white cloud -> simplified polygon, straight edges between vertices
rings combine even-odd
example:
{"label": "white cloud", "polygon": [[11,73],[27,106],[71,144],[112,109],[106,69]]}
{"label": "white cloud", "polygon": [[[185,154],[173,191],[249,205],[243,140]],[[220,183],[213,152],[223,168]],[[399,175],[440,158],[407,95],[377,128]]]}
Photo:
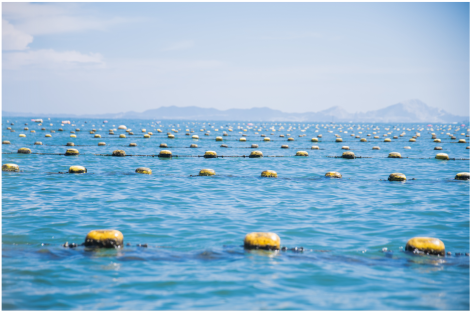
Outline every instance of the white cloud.
{"label": "white cloud", "polygon": [[45,49],[41,50],[18,52],[3,53],[3,69],[20,69],[26,67],[30,69],[35,68],[60,69],[71,69],[76,68],[79,66],[84,67],[91,67],[96,68],[105,66],[102,55],[95,53],[83,54],[76,51],[68,51],[60,52],[50,49]]}
{"label": "white cloud", "polygon": [[17,3],[3,3],[3,18],[15,24],[16,28],[32,35],[40,35],[73,32],[91,30],[106,30],[112,26],[122,23],[131,21],[131,19],[127,19],[120,17],[105,18],[94,17],[92,12],[85,12],[80,4],[68,3]]}
{"label": "white cloud", "polygon": [[170,51],[183,50],[188,49],[194,46],[194,41],[188,40],[186,41],[184,41],[176,42],[168,46],[161,50],[162,51]]}
{"label": "white cloud", "polygon": [[17,29],[11,24],[7,20],[2,20],[2,50],[23,50],[27,49],[29,44],[33,41],[33,36],[26,33]]}

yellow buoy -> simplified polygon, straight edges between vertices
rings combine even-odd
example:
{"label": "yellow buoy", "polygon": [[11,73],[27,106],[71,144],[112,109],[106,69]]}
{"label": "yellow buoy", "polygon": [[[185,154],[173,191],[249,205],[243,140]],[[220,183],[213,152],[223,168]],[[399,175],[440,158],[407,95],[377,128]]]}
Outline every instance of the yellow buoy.
{"label": "yellow buoy", "polygon": [[318,142],[318,139],[317,138],[313,138],[312,137],[311,142]]}
{"label": "yellow buoy", "polygon": [[162,148],[166,148],[169,146],[165,143],[161,143],[160,146]]}
{"label": "yellow buoy", "polygon": [[199,139],[199,136],[198,135],[194,135],[193,134],[192,139]]}
{"label": "yellow buoy", "polygon": [[294,141],[294,138],[288,138],[288,141]]}
{"label": "yellow buoy", "polygon": [[170,134],[169,133],[168,138],[173,139],[176,137],[172,134]]}
{"label": "yellow buoy", "polygon": [[261,173],[261,177],[278,177],[277,172],[276,172],[272,170],[266,170]]}
{"label": "yellow buoy", "polygon": [[124,150],[115,150],[112,152],[112,156],[120,156],[118,157],[126,156],[126,154]]}
{"label": "yellow buoy", "polygon": [[24,154],[31,154],[31,150],[28,148],[21,148],[19,149],[18,149],[17,153]]}
{"label": "yellow buoy", "polygon": [[223,141],[223,138],[221,136],[217,136],[216,139],[216,141]]}
{"label": "yellow buoy", "polygon": [[268,232],[254,232],[246,235],[244,239],[244,245],[245,249],[254,249],[275,250],[280,250],[280,239],[278,235],[274,233]]}
{"label": "yellow buoy", "polygon": [[391,152],[390,154],[389,152],[388,158],[400,158],[402,157],[400,153],[396,152]]}
{"label": "yellow buoy", "polygon": [[455,179],[456,180],[470,180],[470,173],[464,172],[456,174]]}
{"label": "yellow buoy", "polygon": [[72,138],[76,138],[76,135],[73,134],[69,136]]}
{"label": "yellow buoy", "polygon": [[398,139],[398,136],[393,136],[393,139]]}
{"label": "yellow buoy", "polygon": [[246,138],[242,137],[238,140],[241,141],[246,141]]}
{"label": "yellow buoy", "polygon": [[443,148],[441,147],[434,147],[434,150],[443,150]]}
{"label": "yellow buoy", "polygon": [[444,153],[438,153],[435,157],[435,159],[445,160],[449,160],[449,158],[448,154]]}
{"label": "yellow buoy", "polygon": [[283,135],[279,135],[279,137],[286,137]]}
{"label": "yellow buoy", "polygon": [[95,133],[95,131],[91,131],[88,133],[93,134]]}
{"label": "yellow buoy", "polygon": [[144,134],[143,138],[150,138],[150,135],[148,134]]}
{"label": "yellow buoy", "polygon": [[433,255],[438,255],[445,256],[445,247],[444,243],[440,240],[436,238],[422,237],[416,237],[408,240],[405,247],[405,251],[411,251],[411,252],[416,250]]}
{"label": "yellow buoy", "polygon": [[260,151],[252,151],[249,156],[249,158],[259,158],[263,157],[263,153]]}
{"label": "yellow buoy", "polygon": [[46,134],[45,137],[53,137],[49,134]]}
{"label": "yellow buoy", "polygon": [[215,175],[215,171],[212,169],[203,169],[199,172],[199,176],[213,176]]}
{"label": "yellow buoy", "polygon": [[[94,138],[101,138],[101,135],[100,134],[96,134],[95,133]],[[120,134],[120,136],[121,136],[121,135]]]}
{"label": "yellow buoy", "polygon": [[318,150],[321,149],[317,146],[312,146],[311,149],[314,150]]}
{"label": "yellow buoy", "polygon": [[297,151],[296,154],[296,156],[309,156],[308,152],[304,151]]}
{"label": "yellow buoy", "polygon": [[135,170],[136,173],[145,174],[152,174],[152,170],[148,168],[144,167],[140,167]]}
{"label": "yellow buoy", "polygon": [[131,147],[135,147],[138,145],[135,143],[130,143],[129,146]]}
{"label": "yellow buoy", "polygon": [[72,142],[68,142],[67,144],[66,142],[66,146],[74,146],[76,145]]}
{"label": "yellow buoy", "polygon": [[341,138],[336,138],[335,142],[343,142],[343,139]]}
{"label": "yellow buoy", "polygon": [[405,175],[401,173],[393,173],[389,175],[388,180],[391,181],[406,181],[407,179]]}
{"label": "yellow buoy", "polygon": [[214,151],[206,151],[204,155],[204,158],[217,158],[217,153]]}
{"label": "yellow buoy", "polygon": [[385,137],[384,142],[391,142],[391,139],[390,138],[386,138]]}
{"label": "yellow buoy", "polygon": [[100,142],[99,141],[98,146],[104,146],[107,144],[104,142]]}
{"label": "yellow buoy", "polygon": [[345,150],[350,150],[349,146],[342,146],[342,149]]}
{"label": "yellow buoy", "polygon": [[20,134],[19,137],[26,137],[26,135],[24,134]]}
{"label": "yellow buoy", "polygon": [[258,148],[258,145],[257,144],[253,144],[252,143],[251,148]]}
{"label": "yellow buoy", "polygon": [[434,139],[434,142],[441,142],[441,139]]}
{"label": "yellow buoy", "polygon": [[223,143],[220,147],[224,148],[228,148],[228,145],[224,144]]}
{"label": "yellow buoy", "polygon": [[190,148],[198,148],[198,145],[196,144],[192,144],[191,143]]}
{"label": "yellow buoy", "polygon": [[7,163],[2,166],[2,171],[11,172],[18,172],[20,170],[18,165],[17,164]]}
{"label": "yellow buoy", "polygon": [[355,159],[355,155],[354,152],[345,152],[342,154],[342,158],[349,159]]}
{"label": "yellow buoy", "polygon": [[84,244],[86,246],[91,246],[103,248],[118,248],[123,247],[123,235],[120,231],[116,230],[93,230],[87,234]]}
{"label": "yellow buoy", "polygon": [[87,173],[87,169],[85,167],[81,166],[71,166],[69,169],[69,173]]}
{"label": "yellow buoy", "polygon": [[266,137],[262,140],[265,141],[270,141],[270,138],[268,137]]}
{"label": "yellow buoy", "polygon": [[329,171],[331,172],[327,172],[325,175],[325,177],[336,178],[342,178],[342,176],[339,172]]}
{"label": "yellow buoy", "polygon": [[29,132],[34,133],[35,133],[35,130],[32,130]]}
{"label": "yellow buoy", "polygon": [[1,142],[3,143],[1,144],[11,144],[10,141],[6,140]]}
{"label": "yellow buoy", "polygon": [[379,136],[374,136],[374,139],[379,139]]}
{"label": "yellow buoy", "polygon": [[380,147],[379,146],[375,146],[371,149],[374,150],[380,150]]}
{"label": "yellow buoy", "polygon": [[290,147],[287,145],[282,145],[281,148],[286,149]]}
{"label": "yellow buoy", "polygon": [[36,145],[43,145],[42,142],[38,141],[37,141],[33,144]]}
{"label": "yellow buoy", "polygon": [[158,157],[165,158],[172,158],[172,152],[169,150],[161,150],[158,155]]}
{"label": "yellow buoy", "polygon": [[366,138],[362,138],[361,137],[360,142],[367,142],[367,139]]}
{"label": "yellow buoy", "polygon": [[466,143],[466,140],[465,139],[461,139],[457,142],[460,143]]}
{"label": "yellow buoy", "polygon": [[411,139],[410,137],[409,142],[416,142],[416,139],[412,138]]}
{"label": "yellow buoy", "polygon": [[79,155],[79,151],[76,149],[67,149],[66,153],[65,154],[66,156],[75,155]]}
{"label": "yellow buoy", "polygon": [[120,133],[119,138],[126,138],[126,135],[125,134],[121,134]]}
{"label": "yellow buoy", "polygon": [[320,134],[316,137],[321,138],[322,138],[322,134]]}

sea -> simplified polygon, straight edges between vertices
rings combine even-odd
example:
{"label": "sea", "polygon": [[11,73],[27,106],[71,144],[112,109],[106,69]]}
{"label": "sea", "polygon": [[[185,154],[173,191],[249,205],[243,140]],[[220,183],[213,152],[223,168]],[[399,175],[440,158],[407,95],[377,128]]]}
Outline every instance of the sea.
{"label": "sea", "polygon": [[[470,171],[469,124],[454,123],[324,123],[163,120],[58,118],[42,117],[43,123],[34,122],[37,117],[2,117],[2,142],[2,164],[13,163],[20,167],[20,172],[2,172],[2,309],[7,310],[470,310],[470,180],[455,180],[456,174]],[[125,245],[116,249],[90,249],[81,245],[89,231],[112,228],[123,233]],[[406,242],[412,237],[431,237],[441,239],[450,255],[445,257],[405,251]],[[251,232],[273,232],[279,236],[283,249],[274,251],[244,249],[244,237]],[[68,174],[69,166],[85,166],[86,174]],[[391,173],[404,173],[407,181],[387,181]],[[278,178],[260,177],[264,170],[276,170]],[[216,176],[198,176],[201,169],[214,169]],[[152,169],[152,175],[135,173],[138,166]],[[171,150],[173,158],[158,158],[160,150]],[[262,151],[264,158],[247,158],[252,151]],[[80,155],[64,156],[68,148],[76,148]],[[340,158],[347,150],[355,153],[356,159]],[[325,177],[328,171],[340,172],[340,179]],[[124,150],[127,156],[111,157],[113,150]],[[205,151],[216,151],[218,158],[204,158]],[[18,148],[31,148],[32,154],[18,154]],[[448,153],[449,160],[435,159],[438,153]],[[387,158],[390,152],[399,152],[403,158]],[[309,156],[296,156],[297,151],[306,151]],[[441,142],[433,142],[433,132]]]}

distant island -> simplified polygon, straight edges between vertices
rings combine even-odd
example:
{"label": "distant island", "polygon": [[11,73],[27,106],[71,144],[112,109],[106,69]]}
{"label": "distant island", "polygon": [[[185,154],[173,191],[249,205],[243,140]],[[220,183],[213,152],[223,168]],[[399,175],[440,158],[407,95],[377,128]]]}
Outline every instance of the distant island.
{"label": "distant island", "polygon": [[21,113],[2,111],[4,117],[18,117],[23,116],[41,118],[54,117],[116,119],[161,119],[196,120],[252,121],[271,122],[279,121],[306,122],[347,122],[388,123],[393,122],[416,123],[438,123],[469,122],[469,116],[456,116],[437,108],[431,107],[419,100],[413,99],[394,104],[378,110],[365,112],[350,113],[338,106],[333,107],[319,112],[293,113],[288,113],[272,109],[266,107],[246,109],[237,109],[221,110],[210,108],[202,108],[194,106],[184,107],[170,106],[147,110],[141,113],[132,111],[120,113],[97,114],[93,115],[55,114]]}

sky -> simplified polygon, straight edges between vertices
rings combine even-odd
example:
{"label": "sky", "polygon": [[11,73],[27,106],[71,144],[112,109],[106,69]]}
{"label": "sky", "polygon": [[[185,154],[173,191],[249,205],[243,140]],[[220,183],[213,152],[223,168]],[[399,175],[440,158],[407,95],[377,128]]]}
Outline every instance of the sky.
{"label": "sky", "polygon": [[14,112],[92,114],[143,111],[164,106],[195,106],[218,109],[268,107],[286,112],[316,112],[338,105],[350,112],[362,112],[379,109],[408,99],[419,99],[428,105],[462,116],[469,115],[469,3],[2,3],[2,110]]}

